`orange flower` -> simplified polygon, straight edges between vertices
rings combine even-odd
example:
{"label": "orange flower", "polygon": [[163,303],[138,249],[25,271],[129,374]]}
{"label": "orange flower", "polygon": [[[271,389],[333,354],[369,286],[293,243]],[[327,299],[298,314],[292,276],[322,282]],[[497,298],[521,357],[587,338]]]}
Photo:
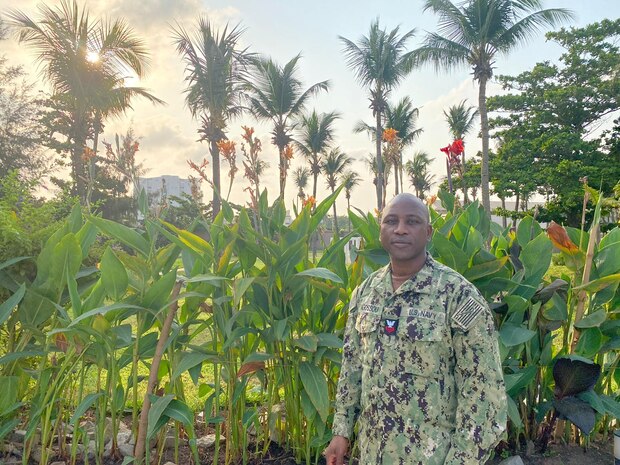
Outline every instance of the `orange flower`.
{"label": "orange flower", "polygon": [[290,160],[293,158],[293,154],[294,154],[292,146],[287,144],[284,149],[283,153],[284,157],[288,160]]}
{"label": "orange flower", "polygon": [[216,144],[221,155],[228,159],[234,154],[236,150],[234,142],[229,140],[223,139],[219,141]]}
{"label": "orange flower", "polygon": [[398,132],[398,131],[392,128],[388,128],[383,131],[382,137],[385,142],[392,142],[396,139]]}
{"label": "orange flower", "polygon": [[426,200],[427,205],[431,206],[435,203],[437,199],[437,195],[431,195],[433,196],[429,196]]}
{"label": "orange flower", "polygon": [[314,207],[316,203],[316,199],[312,196],[309,196],[308,198],[303,201],[302,205],[305,207],[309,204],[312,209]]}
{"label": "orange flower", "polygon": [[242,137],[246,142],[251,143],[252,141],[252,137],[254,132],[254,128],[252,127],[242,126],[242,128],[244,132],[242,135]]}
{"label": "orange flower", "polygon": [[83,150],[82,156],[82,160],[86,162],[90,161],[93,157],[94,159],[95,154],[94,150],[86,146],[85,146]]}
{"label": "orange flower", "polygon": [[569,237],[564,227],[558,224],[553,221],[552,220],[547,229],[547,233],[554,246],[564,252],[571,254],[575,254],[579,250],[576,244],[573,243]]}
{"label": "orange flower", "polygon": [[132,144],[132,146],[131,148],[134,153],[138,151],[139,151],[139,143],[140,142],[136,141]]}

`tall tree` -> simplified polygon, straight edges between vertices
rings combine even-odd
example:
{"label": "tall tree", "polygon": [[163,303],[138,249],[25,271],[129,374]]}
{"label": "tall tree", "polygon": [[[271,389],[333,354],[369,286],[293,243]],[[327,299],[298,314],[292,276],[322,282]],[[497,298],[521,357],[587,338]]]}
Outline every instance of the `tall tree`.
{"label": "tall tree", "polygon": [[193,31],[189,32],[177,25],[173,30],[173,34],[178,53],[182,56],[185,63],[186,96],[185,101],[194,117],[200,116],[201,124],[199,131],[202,141],[207,141],[212,161],[212,171],[213,193],[212,209],[213,219],[219,213],[221,202],[220,152],[217,143],[226,138],[226,133],[230,120],[242,112],[241,96],[247,67],[251,56],[246,49],[239,49],[239,42],[244,30],[237,26],[230,28],[226,25],[222,31],[215,30],[206,17],[201,17]]}
{"label": "tall tree", "polygon": [[546,62],[536,64],[532,69],[517,76],[500,76],[499,80],[510,93],[489,98],[489,110],[499,112],[490,122],[494,135],[501,140],[499,154],[506,168],[497,178],[498,190],[510,182],[523,199],[533,188],[529,185],[534,181],[536,189],[547,199],[545,211],[541,211],[539,218],[544,221],[553,220],[576,227],[580,227],[583,198],[583,183],[580,178],[588,177],[592,185],[608,196],[612,193],[614,185],[620,177],[620,160],[617,153],[609,150],[608,142],[599,129],[620,107],[620,81],[614,71],[620,66],[620,19],[587,25],[583,28],[574,28],[547,33],[547,38],[556,42],[565,50],[557,64]]}
{"label": "tall tree", "polygon": [[286,185],[287,172],[292,154],[291,144],[293,139],[291,134],[296,125],[296,120],[302,113],[310,97],[329,88],[329,81],[323,81],[312,85],[304,90],[302,81],[296,76],[299,70],[297,65],[302,55],[297,55],[282,67],[270,58],[261,57],[253,60],[254,68],[252,80],[247,80],[248,97],[250,110],[257,119],[271,122],[273,126],[272,135],[272,143],[279,149],[279,176],[280,198],[283,198]]}
{"label": "tall tree", "polygon": [[368,36],[364,36],[356,43],[343,37],[339,37],[344,45],[345,58],[349,66],[354,72],[361,85],[368,88],[369,92],[370,107],[375,118],[375,133],[377,178],[376,187],[377,206],[379,210],[383,209],[385,196],[383,192],[385,171],[383,162],[381,144],[383,129],[382,120],[387,104],[387,99],[390,93],[404,78],[411,71],[411,52],[406,52],[406,42],[415,35],[415,28],[400,36],[398,27],[388,32],[380,28],[378,19],[371,23]]}
{"label": "tall tree", "polygon": [[481,124],[482,144],[482,163],[481,174],[482,202],[485,209],[490,213],[489,178],[489,131],[486,101],[486,89],[488,81],[492,78],[495,60],[498,54],[507,54],[525,41],[541,28],[545,26],[554,26],[559,23],[573,18],[572,13],[565,9],[541,9],[543,2],[539,0],[469,0],[462,4],[456,5],[448,0],[426,0],[424,11],[430,10],[440,16],[438,33],[430,33],[426,36],[423,46],[415,51],[417,63],[431,62],[439,69],[449,69],[465,65],[472,67],[473,79],[479,83],[478,104]]}
{"label": "tall tree", "polygon": [[[396,193],[404,191],[403,180],[403,159],[402,157],[404,149],[410,146],[420,135],[424,130],[421,128],[417,128],[417,121],[419,114],[419,109],[414,106],[411,100],[407,95],[394,105],[389,104],[386,108],[386,127],[396,131],[399,142],[399,151],[395,160],[396,164],[394,165],[396,188]],[[400,191],[397,187],[400,180]]]}
{"label": "tall tree", "polygon": [[415,152],[411,161],[410,159],[405,165],[405,171],[407,172],[411,184],[414,188],[416,196],[421,199],[424,199],[426,191],[429,191],[433,183],[434,175],[430,173],[429,168],[432,160],[426,152]]}
{"label": "tall tree", "polygon": [[[352,164],[353,159],[336,147],[329,152],[325,157],[323,163],[322,168],[326,178],[326,183],[333,194],[338,184],[342,179],[345,170]],[[337,221],[336,202],[333,203],[334,223],[334,234],[337,235],[339,230]]]}
{"label": "tall tree", "polygon": [[[478,114],[478,110],[472,106],[466,106],[466,100],[462,100],[458,105],[453,105],[449,107],[447,112],[443,111],[451,134],[454,140],[460,139],[463,140],[466,135],[473,129],[475,123],[475,119]],[[466,163],[465,149],[461,155],[461,181],[465,204],[469,203],[468,196],[468,192],[464,175]]]}
{"label": "tall tree", "polygon": [[321,172],[322,160],[322,156],[330,146],[334,139],[334,123],[339,117],[338,113],[334,112],[317,114],[315,110],[311,114],[302,116],[299,125],[299,129],[295,144],[298,149],[306,159],[309,165],[310,171],[313,177],[313,188],[312,195],[316,200],[317,196],[317,190],[318,178]]}
{"label": "tall tree", "polygon": [[[97,149],[97,139],[106,118],[120,114],[131,108],[131,100],[138,95],[156,103],[163,103],[143,88],[126,86],[124,78],[129,72],[140,78],[145,77],[148,61],[148,54],[143,42],[122,19],[112,21],[90,20],[87,9],[80,10],[76,0],[61,0],[60,6],[55,8],[39,5],[40,19],[38,23],[19,10],[13,10],[8,13],[10,23],[18,28],[18,40],[34,48],[37,54],[37,61],[42,64],[43,77],[52,87],[52,97],[61,102],[69,117],[68,133],[64,134],[70,142],[71,172],[77,194],[85,201],[87,193],[85,160],[92,159]],[[94,141],[92,150],[87,148],[87,142],[92,137]]]}
{"label": "tall tree", "polygon": [[305,190],[308,184],[310,176],[310,170],[306,167],[297,167],[293,172],[293,181],[298,190],[297,194],[297,198],[303,201],[306,199],[306,195]]}
{"label": "tall tree", "polygon": [[[350,211],[351,207],[350,206],[351,195],[354,188],[358,186],[362,180],[362,179],[357,172],[350,170],[343,174],[343,181],[345,193],[345,197],[347,201],[347,211]],[[349,219],[348,223],[349,229],[349,233],[351,230],[351,223]]]}

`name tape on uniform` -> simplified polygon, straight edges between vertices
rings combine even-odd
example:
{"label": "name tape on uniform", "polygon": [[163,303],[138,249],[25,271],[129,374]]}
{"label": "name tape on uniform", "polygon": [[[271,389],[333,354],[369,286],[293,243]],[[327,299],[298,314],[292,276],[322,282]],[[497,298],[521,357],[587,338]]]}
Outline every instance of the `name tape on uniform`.
{"label": "name tape on uniform", "polygon": [[469,297],[457,310],[452,317],[452,321],[458,326],[465,331],[469,330],[476,319],[479,315],[486,311],[486,307],[473,297]]}

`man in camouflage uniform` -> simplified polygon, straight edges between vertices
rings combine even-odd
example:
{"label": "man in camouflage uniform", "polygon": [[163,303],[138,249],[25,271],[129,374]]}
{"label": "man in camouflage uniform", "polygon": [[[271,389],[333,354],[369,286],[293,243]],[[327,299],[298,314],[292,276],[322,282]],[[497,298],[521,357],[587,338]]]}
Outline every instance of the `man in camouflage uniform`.
{"label": "man in camouflage uniform", "polygon": [[351,298],[333,426],[334,437],[325,452],[328,465],[342,465],[356,422],[358,426],[357,440],[361,465],[476,465],[483,464],[506,427],[506,397],[493,318],[487,304],[476,288],[458,273],[432,259],[425,249],[432,233],[427,207],[412,194],[400,194],[385,207],[381,222],[381,243],[390,255],[390,264],[374,273],[358,287]]}

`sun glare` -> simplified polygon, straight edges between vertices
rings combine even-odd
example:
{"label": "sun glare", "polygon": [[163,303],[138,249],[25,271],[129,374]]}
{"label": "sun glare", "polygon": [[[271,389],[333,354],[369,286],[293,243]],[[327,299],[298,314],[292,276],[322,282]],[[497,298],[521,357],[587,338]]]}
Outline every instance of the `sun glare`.
{"label": "sun glare", "polygon": [[91,63],[95,63],[99,61],[100,58],[98,53],[93,51],[89,51],[86,55],[86,60]]}

